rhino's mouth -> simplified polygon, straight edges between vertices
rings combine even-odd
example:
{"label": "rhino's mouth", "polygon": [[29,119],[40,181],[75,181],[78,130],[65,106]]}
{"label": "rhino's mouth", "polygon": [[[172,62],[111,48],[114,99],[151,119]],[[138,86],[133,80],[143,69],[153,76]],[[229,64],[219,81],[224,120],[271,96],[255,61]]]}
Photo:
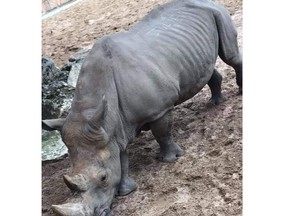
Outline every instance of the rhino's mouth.
{"label": "rhino's mouth", "polygon": [[94,216],[114,216],[113,211],[112,212],[111,208],[106,208],[102,210],[101,209],[100,214],[99,213],[98,215],[96,210],[96,215],[94,212]]}
{"label": "rhino's mouth", "polygon": [[112,210],[112,203],[109,208],[107,205],[99,206],[101,207],[96,207],[94,210],[93,216],[114,216],[114,214]]}

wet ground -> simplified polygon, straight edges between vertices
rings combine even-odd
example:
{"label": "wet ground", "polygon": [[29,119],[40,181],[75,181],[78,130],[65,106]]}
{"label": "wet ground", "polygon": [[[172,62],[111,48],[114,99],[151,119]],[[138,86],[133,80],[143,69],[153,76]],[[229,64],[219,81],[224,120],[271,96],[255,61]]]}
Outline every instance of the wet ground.
{"label": "wet ground", "polygon": [[[152,136],[151,132],[142,132],[128,148],[130,163],[131,175],[137,182],[139,186],[137,190],[128,196],[115,198],[114,205],[114,211],[117,216],[174,216],[178,215],[205,216],[242,216],[242,96],[237,95],[238,90],[235,81],[235,73],[230,67],[219,61],[216,66],[223,77],[223,94],[229,99],[218,107],[207,108],[206,103],[210,97],[210,90],[206,87],[193,98],[174,108],[175,120],[173,134],[177,142],[185,151],[185,155],[174,163],[163,163],[156,160],[155,156],[158,150],[158,145]],[[142,1],[122,0],[114,1],[82,0],[81,2],[54,16],[43,20],[43,54],[54,59],[60,67],[77,50],[91,44],[100,37],[106,34],[127,29],[142,17],[155,5],[166,1],[146,0]],[[53,215],[50,204],[61,204],[72,195],[62,180],[62,176],[70,172],[72,167],[68,158],[54,162],[46,162],[42,164],[42,216]],[[239,44],[242,50],[242,1],[230,1],[220,0],[223,4],[227,6],[239,31]]]}

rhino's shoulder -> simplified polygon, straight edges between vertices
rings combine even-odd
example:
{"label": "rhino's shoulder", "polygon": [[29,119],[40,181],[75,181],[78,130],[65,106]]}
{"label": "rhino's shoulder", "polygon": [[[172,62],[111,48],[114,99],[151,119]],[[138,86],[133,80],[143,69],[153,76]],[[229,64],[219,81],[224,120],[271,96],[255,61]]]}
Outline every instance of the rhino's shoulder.
{"label": "rhino's shoulder", "polygon": [[116,51],[118,46],[117,47],[117,43],[115,43],[113,39],[114,35],[107,35],[98,40],[93,46],[91,50],[89,55],[94,57],[97,56],[101,56],[105,58],[111,59],[113,58],[113,54],[112,53]]}

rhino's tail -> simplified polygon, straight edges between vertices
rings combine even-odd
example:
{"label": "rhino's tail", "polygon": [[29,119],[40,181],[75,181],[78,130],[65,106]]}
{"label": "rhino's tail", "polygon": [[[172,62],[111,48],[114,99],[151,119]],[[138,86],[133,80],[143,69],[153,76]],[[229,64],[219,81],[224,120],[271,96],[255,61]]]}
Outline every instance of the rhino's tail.
{"label": "rhino's tail", "polygon": [[231,18],[229,13],[225,8],[220,5],[219,4],[218,10],[214,10],[214,17],[216,22],[219,38],[219,49],[218,53],[221,59],[227,64],[233,67],[236,73],[236,81],[240,91],[242,94],[242,53],[239,51],[237,39],[237,33],[236,28]]}

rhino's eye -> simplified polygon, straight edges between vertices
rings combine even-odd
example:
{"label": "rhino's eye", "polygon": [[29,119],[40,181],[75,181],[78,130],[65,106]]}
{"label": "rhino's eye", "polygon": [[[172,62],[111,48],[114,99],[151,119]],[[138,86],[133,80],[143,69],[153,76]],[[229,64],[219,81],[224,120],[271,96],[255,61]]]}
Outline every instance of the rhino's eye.
{"label": "rhino's eye", "polygon": [[107,176],[105,175],[104,174],[101,178],[101,181],[104,182],[106,180]]}

